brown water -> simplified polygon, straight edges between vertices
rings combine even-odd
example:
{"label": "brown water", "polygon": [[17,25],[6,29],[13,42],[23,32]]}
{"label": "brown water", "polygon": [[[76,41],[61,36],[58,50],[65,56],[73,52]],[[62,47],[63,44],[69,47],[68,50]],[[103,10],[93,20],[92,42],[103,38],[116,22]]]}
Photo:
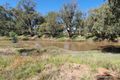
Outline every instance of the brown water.
{"label": "brown water", "polygon": [[53,46],[65,49],[69,50],[78,51],[83,51],[94,50],[98,50],[102,48],[102,47],[106,47],[106,46],[118,44],[119,43],[105,42],[94,42],[90,41],[80,42],[74,42],[70,41],[62,42],[47,40],[40,40],[36,41],[23,41],[19,43],[20,45],[23,44],[21,47],[26,47],[24,46],[28,47],[32,47],[39,48]]}
{"label": "brown water", "polygon": [[98,50],[102,48],[103,47],[105,47],[111,45],[120,45],[120,43],[104,42],[106,41],[98,42],[89,41],[81,42],[77,42],[67,41],[63,42],[50,40],[38,40],[34,41],[19,41],[19,42],[15,44],[11,43],[11,41],[0,41],[0,48],[10,48],[14,47],[19,48],[41,48],[46,47],[53,46],[69,50],[78,51],[85,51],[94,50]]}

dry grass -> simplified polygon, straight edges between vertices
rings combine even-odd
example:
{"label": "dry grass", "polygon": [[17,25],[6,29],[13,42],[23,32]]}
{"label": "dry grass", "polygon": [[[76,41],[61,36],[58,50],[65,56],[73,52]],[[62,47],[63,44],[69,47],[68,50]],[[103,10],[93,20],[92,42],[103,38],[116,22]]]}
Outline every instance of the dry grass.
{"label": "dry grass", "polygon": [[[120,55],[118,54],[104,54],[98,51],[87,51],[83,52],[78,52],[75,54],[44,54],[40,56],[13,56],[15,55],[9,56],[1,56],[0,59],[0,75],[1,80],[65,80],[73,78],[71,77],[68,76],[73,75],[73,77],[76,80],[93,80],[93,76],[97,73],[97,69],[102,67],[103,68],[114,71],[118,73],[120,72],[120,58],[119,60]],[[80,74],[81,71],[84,75]],[[51,50],[54,48],[50,48]],[[64,76],[65,75],[67,76]]]}

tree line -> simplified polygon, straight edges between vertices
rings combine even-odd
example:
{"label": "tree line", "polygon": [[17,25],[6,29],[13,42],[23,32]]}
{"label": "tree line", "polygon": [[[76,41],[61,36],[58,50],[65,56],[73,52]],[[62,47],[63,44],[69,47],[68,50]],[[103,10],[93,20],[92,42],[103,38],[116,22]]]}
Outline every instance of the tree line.
{"label": "tree line", "polygon": [[72,38],[81,35],[87,37],[85,38],[96,37],[97,40],[98,39],[102,40],[106,39],[110,40],[114,40],[120,36],[120,15],[119,17],[120,11],[120,1],[118,0],[109,0],[102,5],[98,8],[90,10],[87,17],[85,16],[84,15],[78,8],[77,2],[73,2],[64,4],[62,8],[58,11],[60,12],[53,12],[53,11],[48,13],[44,16],[41,15],[36,9],[36,4],[34,1],[36,0],[19,0],[16,7],[12,8],[11,8],[8,6],[0,6],[0,36],[9,36],[10,31],[11,32],[15,32],[18,35],[23,35],[27,36],[28,35],[32,36],[37,35],[40,37],[44,35],[46,35],[49,37],[58,37],[67,36],[70,38]]}

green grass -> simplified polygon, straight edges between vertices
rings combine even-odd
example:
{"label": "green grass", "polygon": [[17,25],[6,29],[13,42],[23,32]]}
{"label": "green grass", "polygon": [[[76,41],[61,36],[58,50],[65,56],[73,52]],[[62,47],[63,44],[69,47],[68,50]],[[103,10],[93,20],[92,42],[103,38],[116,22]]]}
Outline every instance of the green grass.
{"label": "green grass", "polygon": [[120,56],[118,53],[118,55],[110,54],[105,54],[91,53],[83,53],[85,54],[79,54],[67,55],[63,55],[51,56],[53,57],[49,58],[49,61],[53,63],[58,65],[59,64],[66,62],[71,63],[85,64],[89,65],[94,69],[98,68],[99,67],[103,67],[109,69],[110,68],[114,69],[112,68],[119,68],[120,70],[120,58],[119,60]]}
{"label": "green grass", "polygon": [[78,37],[74,37],[70,39],[69,37],[62,37],[55,39],[58,41],[66,41],[70,40],[79,42],[80,41],[86,41],[86,38],[82,36],[76,36]]}
{"label": "green grass", "polygon": [[58,67],[63,64],[68,63],[84,64],[90,66],[93,71],[96,71],[97,68],[102,68],[100,67],[104,68],[111,69],[115,71],[120,71],[120,54],[104,54],[98,51],[99,52],[95,51],[87,51],[89,52],[85,51],[87,52],[79,52],[79,54],[75,53],[77,54],[60,54],[56,55],[48,54],[45,56],[48,58],[43,58],[43,56],[28,56],[24,57],[20,56],[1,56],[0,59],[0,80],[25,80],[30,77],[34,76],[40,73],[44,70],[46,64],[53,64],[57,67]]}
{"label": "green grass", "polygon": [[56,39],[58,41],[67,41],[71,39],[68,37],[61,37]]}
{"label": "green grass", "polygon": [[83,36],[78,36],[74,38],[73,37],[73,41],[86,41],[86,38]]}

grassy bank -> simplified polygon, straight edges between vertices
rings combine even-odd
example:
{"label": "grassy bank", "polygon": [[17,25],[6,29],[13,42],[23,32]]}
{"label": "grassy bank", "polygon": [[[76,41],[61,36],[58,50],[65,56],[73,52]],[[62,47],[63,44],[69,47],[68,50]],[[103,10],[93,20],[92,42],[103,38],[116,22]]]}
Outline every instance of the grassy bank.
{"label": "grassy bank", "polygon": [[[94,77],[97,72],[97,69],[100,68],[104,68],[117,73],[120,74],[120,54],[105,53],[98,51],[86,51],[78,52],[68,51],[61,49],[53,47],[48,47],[50,48],[45,48],[43,54],[38,56],[32,55],[28,56],[12,55],[4,55],[0,56],[0,80],[65,80],[69,77],[65,76],[64,76],[60,74],[65,74],[65,70],[67,72],[66,75],[69,75],[70,73],[74,76],[75,76],[81,79],[78,80],[94,80]],[[75,75],[73,75],[74,73],[74,71],[78,71],[78,73],[78,74],[80,73],[79,71],[82,71],[83,74],[79,75],[79,76]],[[83,67],[82,69],[79,67]],[[73,70],[73,72],[70,71]],[[75,80],[77,80],[76,78]]]}
{"label": "grassy bank", "polygon": [[[33,36],[33,37],[21,35],[21,36],[16,37],[18,38],[18,40],[28,41],[29,40],[38,40],[36,39],[46,40],[59,41],[79,41],[77,42],[82,41],[86,41],[87,39],[83,36],[79,36],[71,38],[67,37],[62,36],[64,37],[54,37],[56,38],[50,37],[46,38],[42,37],[38,38],[37,36]],[[0,37],[0,40],[10,40],[12,38],[4,36],[2,37]]]}

